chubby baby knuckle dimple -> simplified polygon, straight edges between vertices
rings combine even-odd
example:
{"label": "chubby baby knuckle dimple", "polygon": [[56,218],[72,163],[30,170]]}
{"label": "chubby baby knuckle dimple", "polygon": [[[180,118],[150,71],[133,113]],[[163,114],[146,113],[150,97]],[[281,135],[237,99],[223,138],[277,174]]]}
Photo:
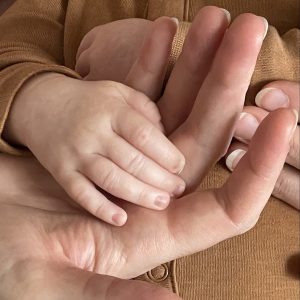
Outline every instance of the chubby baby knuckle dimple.
{"label": "chubby baby knuckle dimple", "polygon": [[94,161],[89,159],[83,159],[81,162],[81,168],[83,172],[83,173],[88,174],[93,174],[96,167],[99,168],[98,165],[101,167],[102,164],[99,164],[99,162],[97,162],[97,166]]}
{"label": "chubby baby knuckle dimple", "polygon": [[151,140],[151,136],[153,132],[153,127],[150,125],[147,126],[145,125],[141,126],[140,126],[135,129],[134,130],[131,135],[131,141],[137,145],[137,146],[142,148],[143,147]]}

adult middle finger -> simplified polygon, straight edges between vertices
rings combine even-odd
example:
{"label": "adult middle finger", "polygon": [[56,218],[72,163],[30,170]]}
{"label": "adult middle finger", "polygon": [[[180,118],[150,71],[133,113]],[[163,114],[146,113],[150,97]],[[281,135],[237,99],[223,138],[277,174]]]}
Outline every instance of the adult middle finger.
{"label": "adult middle finger", "polygon": [[213,65],[199,92],[193,109],[188,119],[173,135],[172,139],[175,144],[186,157],[186,166],[182,174],[185,181],[191,186],[195,186],[206,174],[210,168],[219,158],[225,154],[233,134],[233,130],[237,119],[243,107],[245,97],[255,66],[258,55],[268,28],[267,21],[263,18],[250,14],[243,14],[236,18],[226,33],[220,47],[217,52]]}
{"label": "adult middle finger", "polygon": [[208,6],[201,9],[192,24],[186,38],[182,52],[179,57],[170,76],[163,95],[158,104],[162,117],[164,126],[168,135],[172,132],[185,121],[191,111],[200,88],[204,80],[208,73],[217,50],[227,29],[230,22],[230,15],[228,11],[214,6]]}

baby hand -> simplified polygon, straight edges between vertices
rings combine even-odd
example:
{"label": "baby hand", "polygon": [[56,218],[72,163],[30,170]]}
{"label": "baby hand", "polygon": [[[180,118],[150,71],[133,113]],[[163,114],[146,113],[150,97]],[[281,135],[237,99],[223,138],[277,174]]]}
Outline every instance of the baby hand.
{"label": "baby hand", "polygon": [[38,76],[25,85],[15,100],[10,119],[19,120],[10,124],[18,124],[16,139],[29,148],[38,159],[50,172],[70,196],[81,206],[97,217],[109,223],[120,226],[126,222],[127,216],[125,211],[107,199],[101,189],[110,194],[138,205],[157,210],[165,209],[169,204],[171,196],[179,196],[185,189],[185,182],[178,176],[184,166],[184,157],[163,133],[158,110],[155,104],[142,94],[122,84],[107,81],[97,82],[88,82],[69,78],[63,75],[49,73]]}
{"label": "baby hand", "polygon": [[124,83],[127,76],[133,64],[136,60],[139,54],[145,38],[152,28],[154,22],[143,19],[137,19],[124,19],[98,26],[94,28],[84,36],[77,53],[75,70],[86,80],[110,80]]}

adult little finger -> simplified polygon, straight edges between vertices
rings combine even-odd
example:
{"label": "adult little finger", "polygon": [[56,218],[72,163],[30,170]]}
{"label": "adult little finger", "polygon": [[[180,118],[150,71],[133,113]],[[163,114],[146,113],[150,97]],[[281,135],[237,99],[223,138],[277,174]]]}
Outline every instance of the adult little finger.
{"label": "adult little finger", "polygon": [[[272,195],[294,207],[297,209],[300,209],[300,184],[299,186],[300,175],[299,171],[289,165],[285,164],[277,180],[276,184],[272,193]],[[233,171],[239,162],[248,150],[248,146],[239,142],[235,142],[231,147],[226,158],[226,164],[229,170]]]}

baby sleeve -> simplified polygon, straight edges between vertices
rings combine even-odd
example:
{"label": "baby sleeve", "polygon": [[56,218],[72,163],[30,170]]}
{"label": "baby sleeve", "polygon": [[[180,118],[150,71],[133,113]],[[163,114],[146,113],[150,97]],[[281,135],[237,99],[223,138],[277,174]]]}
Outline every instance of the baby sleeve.
{"label": "baby sleeve", "polygon": [[18,155],[24,152],[8,144],[3,138],[3,129],[15,96],[26,81],[33,76],[43,72],[55,72],[76,78],[80,76],[74,71],[64,66],[64,22],[68,5],[68,1],[64,0],[49,0],[45,1],[35,0],[18,0],[0,17],[0,152],[4,152]]}

